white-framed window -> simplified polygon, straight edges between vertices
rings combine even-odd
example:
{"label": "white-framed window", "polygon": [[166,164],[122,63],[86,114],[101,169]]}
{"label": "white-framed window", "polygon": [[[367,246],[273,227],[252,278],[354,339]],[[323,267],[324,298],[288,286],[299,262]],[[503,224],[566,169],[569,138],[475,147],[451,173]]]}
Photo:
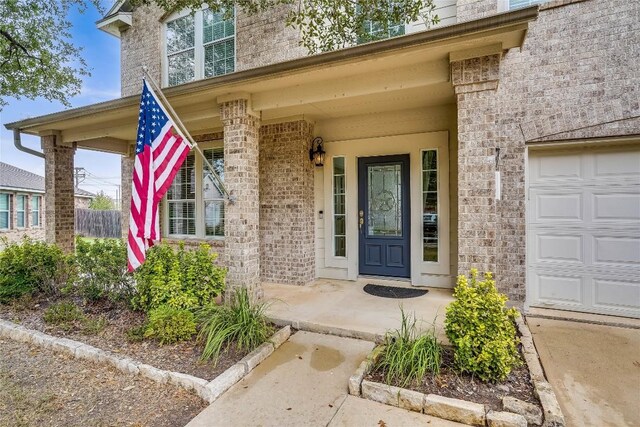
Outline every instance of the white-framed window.
{"label": "white-framed window", "polygon": [[[165,234],[170,237],[185,237],[215,239],[224,238],[224,198],[223,194],[202,158],[191,153],[185,160],[167,193],[166,202],[166,230]],[[212,165],[218,175],[224,180],[224,155],[221,141],[212,143],[200,143],[204,155]]]}
{"label": "white-framed window", "polygon": [[26,217],[27,195],[16,195],[16,224],[17,228],[25,228],[27,225],[26,221]]}
{"label": "white-framed window", "polygon": [[185,11],[174,15],[164,24],[164,82],[168,87],[204,78],[226,74],[235,71],[235,13],[228,19],[224,12],[216,13],[208,9],[193,12]]}
{"label": "white-framed window", "polygon": [[[387,29],[381,21],[365,20],[362,28],[364,35],[359,36],[357,42],[358,44],[390,38],[403,35],[405,34],[405,24],[400,22],[389,22]],[[356,9],[356,14],[361,10],[358,6]]]}
{"label": "white-framed window", "polygon": [[346,185],[345,158],[341,156],[333,158],[333,218],[334,256],[339,257],[346,257]]}
{"label": "white-framed window", "polygon": [[507,0],[508,2],[508,9],[511,10],[522,8],[535,5],[541,4],[546,2],[550,0]]}
{"label": "white-framed window", "polygon": [[438,262],[439,235],[438,206],[438,153],[436,149],[422,150],[422,213],[423,261],[428,262]]}
{"label": "white-framed window", "polygon": [[7,193],[0,193],[0,229],[9,229],[11,225],[10,195]]}
{"label": "white-framed window", "polygon": [[31,198],[31,227],[40,227],[41,203],[41,196],[33,195]]}

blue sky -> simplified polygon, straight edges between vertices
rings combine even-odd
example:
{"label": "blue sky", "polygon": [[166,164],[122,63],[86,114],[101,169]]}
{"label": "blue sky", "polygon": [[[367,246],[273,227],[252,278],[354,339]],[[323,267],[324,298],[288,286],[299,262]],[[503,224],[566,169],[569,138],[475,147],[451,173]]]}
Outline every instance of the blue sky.
{"label": "blue sky", "polygon": [[[91,76],[84,78],[81,94],[71,99],[72,107],[79,107],[120,97],[120,47],[118,39],[97,29],[94,22],[102,17],[94,7],[89,7],[83,15],[73,10],[69,18],[73,25],[71,32],[74,44],[83,47],[82,55],[90,68]],[[8,103],[0,113],[0,160],[44,176],[44,160],[17,150],[13,144],[13,134],[5,129],[4,124],[10,122],[49,113],[66,110],[62,104],[41,99],[32,100],[7,98]],[[92,175],[99,178],[88,178],[80,188],[94,192],[101,190],[112,196],[116,195],[116,185],[120,185],[120,156],[78,149],[75,156],[75,166],[84,168]],[[40,150],[39,138],[26,135],[22,135],[23,145]],[[113,0],[103,0],[105,11],[113,4]]]}

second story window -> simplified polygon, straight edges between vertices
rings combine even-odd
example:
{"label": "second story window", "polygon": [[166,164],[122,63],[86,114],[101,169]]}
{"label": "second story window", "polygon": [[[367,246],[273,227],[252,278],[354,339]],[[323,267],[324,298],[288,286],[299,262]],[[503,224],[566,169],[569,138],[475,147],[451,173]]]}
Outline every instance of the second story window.
{"label": "second story window", "polygon": [[508,0],[509,11],[510,10],[512,10],[525,7],[536,5],[537,5],[545,2],[549,0]]}
{"label": "second story window", "polygon": [[166,85],[172,86],[204,78],[226,74],[235,71],[235,16],[228,17],[224,12],[216,13],[208,9],[192,13],[184,12],[167,22],[165,26],[165,49],[164,80]]}

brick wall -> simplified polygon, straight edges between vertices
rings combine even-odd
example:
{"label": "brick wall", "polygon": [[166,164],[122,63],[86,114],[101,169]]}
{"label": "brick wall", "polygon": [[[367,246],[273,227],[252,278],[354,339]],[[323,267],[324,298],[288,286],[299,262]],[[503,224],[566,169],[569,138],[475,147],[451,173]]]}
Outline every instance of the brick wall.
{"label": "brick wall", "polygon": [[64,252],[73,252],[75,245],[74,241],[75,229],[74,183],[73,178],[75,148],[66,144],[61,144],[55,136],[41,136],[42,145],[45,156],[45,206],[46,214],[45,233],[47,242],[57,244]]}
{"label": "brick wall", "polygon": [[302,285],[309,283],[315,278],[315,249],[313,200],[314,176],[314,167],[309,160],[309,149],[314,127],[305,120],[262,126],[260,132],[260,231],[261,275],[262,281]]}
{"label": "brick wall", "polygon": [[[640,77],[636,68],[640,58],[640,5],[636,2],[576,0],[550,3],[541,8],[538,20],[530,24],[523,48],[506,52],[499,64],[499,79],[495,82],[485,78],[488,64],[498,65],[495,60],[467,61],[452,64],[452,80],[456,88],[458,104],[459,174],[458,196],[460,205],[459,234],[459,273],[466,273],[471,266],[495,271],[499,288],[516,301],[523,301],[525,296],[525,141],[580,139],[638,134],[640,128],[640,105]],[[495,147],[501,148],[499,166],[502,182],[502,200],[494,201]],[[461,70],[466,70],[466,80],[459,80]],[[458,10],[464,10],[466,2],[458,2]]]}
{"label": "brick wall", "polygon": [[243,287],[248,289],[250,294],[258,298],[262,296],[260,280],[259,195],[259,136],[260,120],[251,112],[249,100],[244,99],[235,99],[220,105],[221,118],[224,124],[224,163],[225,185],[236,201],[232,203],[225,201],[225,264],[229,270],[226,278],[227,288],[231,291]]}
{"label": "brick wall", "polygon": [[236,38],[236,70],[243,70],[271,64],[301,57],[307,54],[307,50],[299,45],[300,31],[286,26],[285,23],[288,7],[297,7],[282,5],[261,14],[252,16],[239,12],[237,17]]}
{"label": "brick wall", "polygon": [[161,25],[160,20],[165,13],[159,7],[152,5],[138,7],[133,11],[132,20],[132,26],[121,34],[121,96],[133,95],[141,92],[141,80],[143,76],[142,66],[147,66],[151,75],[159,82],[161,81]]}

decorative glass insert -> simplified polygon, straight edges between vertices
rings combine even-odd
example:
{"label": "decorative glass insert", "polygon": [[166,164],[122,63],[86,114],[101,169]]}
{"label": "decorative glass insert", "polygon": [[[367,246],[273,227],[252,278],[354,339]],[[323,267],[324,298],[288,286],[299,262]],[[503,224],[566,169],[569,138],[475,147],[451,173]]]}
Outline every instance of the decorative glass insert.
{"label": "decorative glass insert", "polygon": [[345,157],[333,157],[333,196],[334,210],[333,214],[334,238],[334,255],[338,257],[346,257],[346,184],[345,161]]}
{"label": "decorative glass insert", "polygon": [[168,206],[169,232],[170,235],[196,235],[195,192],[195,157],[191,153],[185,160],[174,180],[167,193]]}
{"label": "decorative glass insert", "polygon": [[31,201],[31,225],[34,227],[40,226],[40,220],[41,200],[41,196],[32,196]]}
{"label": "decorative glass insert", "polygon": [[526,7],[543,3],[550,0],[509,0],[509,9],[511,10]]}
{"label": "decorative glass insert", "polygon": [[0,229],[8,229],[10,225],[10,198],[9,194],[4,193],[0,193]]}
{"label": "decorative glass insert", "polygon": [[[203,178],[203,192],[204,210],[205,236],[215,236],[224,237],[224,220],[225,216],[224,203],[224,196],[215,179],[206,164],[203,164],[203,168],[202,172]],[[222,147],[219,148],[209,149],[203,151],[205,157],[212,165],[216,173],[224,180],[224,151]]]}
{"label": "decorative glass insert", "polygon": [[393,165],[372,165],[367,167],[368,181],[368,211],[367,232],[369,236],[402,236],[402,164],[395,164]]}
{"label": "decorative glass insert", "polygon": [[438,181],[437,154],[437,150],[428,150],[422,152],[422,182],[423,204],[423,260],[430,262],[438,262],[438,245],[439,241],[438,226]]}
{"label": "decorative glass insert", "polygon": [[204,73],[205,77],[217,76],[233,72],[235,68],[235,28],[233,15],[226,20],[224,12],[216,13],[206,9],[203,13],[203,33],[204,55]]}
{"label": "decorative glass insert", "polygon": [[189,15],[174,20],[167,23],[166,30],[167,63],[168,69],[168,81],[169,85],[175,85],[187,82],[193,80],[195,76],[195,33],[194,16]]}
{"label": "decorative glass insert", "polygon": [[22,228],[26,227],[26,205],[27,195],[18,195],[16,198],[16,225],[18,228]]}

